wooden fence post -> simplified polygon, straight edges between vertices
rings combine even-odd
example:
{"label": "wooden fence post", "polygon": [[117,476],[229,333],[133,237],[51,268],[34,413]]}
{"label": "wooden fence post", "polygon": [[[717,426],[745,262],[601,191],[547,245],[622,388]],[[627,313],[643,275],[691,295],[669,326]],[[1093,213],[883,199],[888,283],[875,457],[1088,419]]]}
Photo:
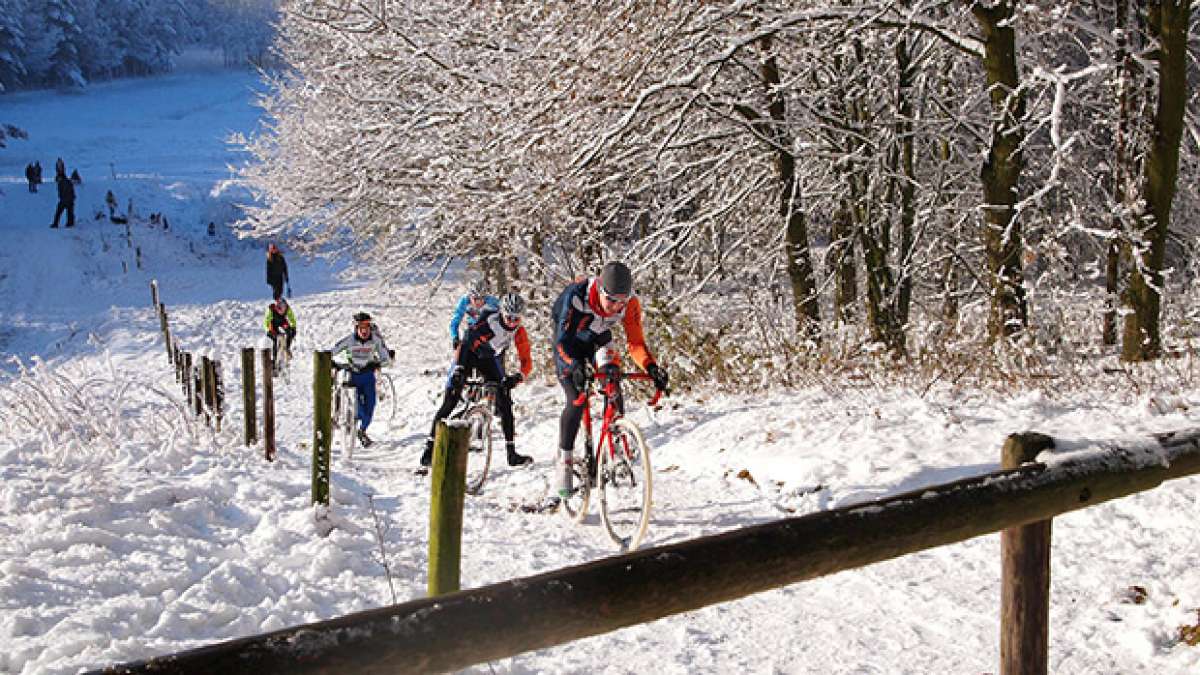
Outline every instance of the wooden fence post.
{"label": "wooden fence post", "polygon": [[159,295],[158,291],[157,282],[155,278],[150,281],[150,287],[152,299],[152,304],[157,308],[159,304]]}
{"label": "wooden fence post", "polygon": [[263,375],[263,433],[265,458],[269,461],[273,461],[276,452],[275,433],[275,414],[273,390],[273,371],[271,353],[271,349],[261,349],[261,360]]}
{"label": "wooden fence post", "polygon": [[178,383],[183,381],[183,361],[182,359],[183,353],[177,340],[173,340],[172,343],[176,382]]}
{"label": "wooden fence post", "polygon": [[173,357],[171,344],[172,343],[167,312],[165,305],[159,305],[160,326],[164,337],[169,363]]}
{"label": "wooden fence post", "polygon": [[[316,351],[314,356],[313,399],[314,403],[313,418],[314,434],[312,444],[313,449],[312,470],[312,503],[328,505],[329,499],[330,463],[332,440],[331,405],[332,391],[332,364],[330,351]],[[264,353],[269,355],[269,350]]]}
{"label": "wooden fence post", "polygon": [[193,357],[193,364],[191,376],[192,380],[192,390],[195,416],[199,417],[204,414],[204,402],[202,372],[201,362]]}
{"label": "wooden fence post", "polygon": [[213,417],[212,413],[214,406],[214,398],[212,376],[211,359],[206,355],[201,356],[201,384],[203,403],[203,412],[206,424],[211,426]]}
{"label": "wooden fence post", "polygon": [[[1048,668],[1048,648],[1051,518],[1003,530],[1001,534],[1002,573],[1000,675],[1045,675]],[[1011,434],[1006,440],[1002,452],[1002,469],[1014,469],[1034,460],[1040,451],[1054,448],[1054,441],[1048,436],[1036,433]]]}
{"label": "wooden fence post", "polygon": [[181,354],[182,368],[182,390],[188,407],[191,408],[194,399],[192,389],[192,354],[186,351]]}
{"label": "wooden fence post", "polygon": [[213,359],[210,362],[213,397],[213,407],[215,419],[215,430],[219,433],[222,428],[224,413],[224,389],[222,369],[220,360]]}
{"label": "wooden fence post", "polygon": [[428,593],[431,597],[460,590],[462,519],[465,488],[466,463],[469,441],[469,424],[460,420],[440,422],[436,431],[431,476]]}
{"label": "wooden fence post", "polygon": [[242,348],[241,353],[243,398],[244,421],[244,442],[247,447],[253,445],[257,439],[256,400],[254,348]]}

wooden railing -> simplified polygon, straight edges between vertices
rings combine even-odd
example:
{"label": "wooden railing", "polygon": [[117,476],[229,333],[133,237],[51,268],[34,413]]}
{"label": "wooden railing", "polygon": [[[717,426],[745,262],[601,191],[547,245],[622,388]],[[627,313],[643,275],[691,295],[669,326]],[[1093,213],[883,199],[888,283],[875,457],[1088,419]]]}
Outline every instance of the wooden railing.
{"label": "wooden railing", "polygon": [[[1044,463],[1031,463],[882,499],[644,550],[534,576],[354,614],[105,669],[105,673],[389,673],[449,671],[620,629],[757,593],[1007,529],[1011,533],[1062,514],[1149,489],[1167,480],[1200,473],[1200,433],[1165,434],[1139,447],[1090,449]],[[1046,649],[1017,637],[1015,652],[1002,656],[1001,673],[1044,672],[1045,657],[1028,659],[1021,649]],[[1016,458],[1029,455],[1028,449],[1053,445],[1045,435],[1010,436],[1005,453]],[[1005,566],[1019,575],[1021,565]]]}

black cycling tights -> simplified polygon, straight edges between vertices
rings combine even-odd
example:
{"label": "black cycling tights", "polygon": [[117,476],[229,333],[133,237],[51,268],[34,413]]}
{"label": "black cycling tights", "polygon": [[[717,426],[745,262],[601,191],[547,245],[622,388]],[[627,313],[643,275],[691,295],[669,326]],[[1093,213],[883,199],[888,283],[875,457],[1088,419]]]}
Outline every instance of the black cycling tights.
{"label": "black cycling tights", "polygon": [[[475,368],[487,382],[496,383],[496,408],[500,416],[502,429],[506,442],[513,443],[515,434],[514,422],[510,392],[502,384],[502,372],[495,358],[478,358],[470,351],[463,349],[459,364],[464,368],[464,374]],[[433,420],[429,438],[435,438],[437,424],[451,414],[460,400],[463,385],[461,381],[456,387],[446,389],[442,403]]]}

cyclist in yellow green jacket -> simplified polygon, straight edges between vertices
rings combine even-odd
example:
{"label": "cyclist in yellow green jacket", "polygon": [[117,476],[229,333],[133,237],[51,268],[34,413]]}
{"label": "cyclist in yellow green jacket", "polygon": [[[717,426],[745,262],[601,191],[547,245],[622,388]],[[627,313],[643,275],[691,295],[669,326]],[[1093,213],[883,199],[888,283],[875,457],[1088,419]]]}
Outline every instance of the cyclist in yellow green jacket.
{"label": "cyclist in yellow green jacket", "polygon": [[273,363],[278,363],[278,355],[280,347],[280,336],[286,337],[286,342],[283,346],[290,359],[292,344],[297,333],[297,326],[295,314],[283,296],[275,296],[275,300],[267,309],[263,320],[264,328],[272,341],[273,348],[272,353]]}

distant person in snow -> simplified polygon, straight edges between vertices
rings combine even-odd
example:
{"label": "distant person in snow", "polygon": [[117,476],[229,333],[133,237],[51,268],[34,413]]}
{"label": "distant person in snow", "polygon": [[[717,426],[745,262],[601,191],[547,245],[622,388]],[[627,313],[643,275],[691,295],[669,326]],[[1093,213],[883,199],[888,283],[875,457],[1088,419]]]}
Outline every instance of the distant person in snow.
{"label": "distant person in snow", "polygon": [[59,228],[59,220],[65,210],[67,215],[65,227],[74,227],[75,223],[74,207],[75,197],[75,193],[74,186],[68,178],[64,170],[56,174],[56,182],[58,194],[58,202],[53,222],[50,228]]}
{"label": "distant person in snow", "polygon": [[279,297],[283,296],[284,287],[287,286],[288,296],[291,295],[290,283],[286,261],[276,244],[271,243],[268,248],[266,263],[266,278],[273,291],[273,297]]}
{"label": "distant person in snow", "polygon": [[37,188],[36,175],[33,164],[27,164],[25,171],[25,176],[28,183],[28,189],[30,193],[37,193]]}
{"label": "distant person in snow", "polygon": [[297,321],[293,311],[285,299],[281,296],[276,296],[273,303],[268,307],[264,318],[264,328],[272,341],[272,361],[278,370],[278,356],[281,344],[290,358],[291,348],[297,333]]}
{"label": "distant person in snow", "polygon": [[82,184],[82,179],[77,169],[73,169],[70,175],[70,179],[73,184],[77,186]]}
{"label": "distant person in snow", "polygon": [[40,185],[43,181],[42,176],[42,168],[40,164],[40,160],[35,160],[33,167],[34,171],[34,175],[35,191],[36,193],[36,185]]}

